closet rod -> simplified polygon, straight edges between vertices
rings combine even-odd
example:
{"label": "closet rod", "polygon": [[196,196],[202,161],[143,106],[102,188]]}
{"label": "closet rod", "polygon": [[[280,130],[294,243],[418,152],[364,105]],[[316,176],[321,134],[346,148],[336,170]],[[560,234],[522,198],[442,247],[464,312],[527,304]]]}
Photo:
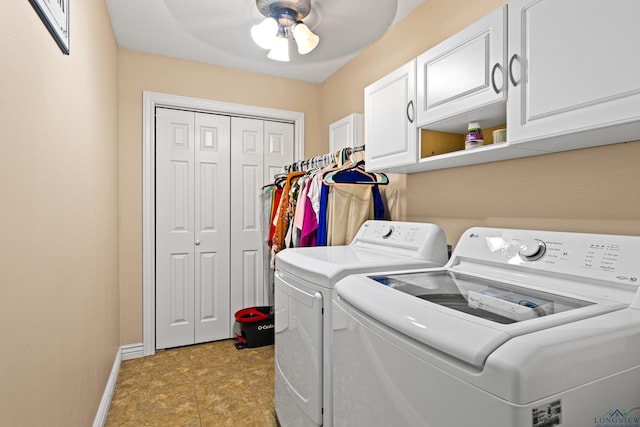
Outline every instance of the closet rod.
{"label": "closet rod", "polygon": [[323,167],[335,162],[337,157],[342,155],[344,153],[348,156],[356,152],[365,151],[365,145],[355,147],[348,147],[332,153],[327,153],[323,155],[314,157],[304,160],[295,162],[283,168],[285,172],[300,171],[306,170],[310,167]]}

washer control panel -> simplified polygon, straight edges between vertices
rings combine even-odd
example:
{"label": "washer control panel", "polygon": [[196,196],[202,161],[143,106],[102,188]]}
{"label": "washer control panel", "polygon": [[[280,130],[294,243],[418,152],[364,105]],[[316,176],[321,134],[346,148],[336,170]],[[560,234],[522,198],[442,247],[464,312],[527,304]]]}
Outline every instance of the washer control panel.
{"label": "washer control panel", "polygon": [[529,261],[533,261],[537,260],[541,258],[545,255],[546,251],[546,243],[541,240],[537,239],[529,239],[531,240],[526,240],[520,244],[519,249],[519,254],[524,260]]}
{"label": "washer control panel", "polygon": [[595,279],[601,279],[635,287],[640,285],[640,265],[637,261],[640,256],[640,236],[627,236],[527,230],[501,229],[474,227],[464,233],[458,243],[452,257],[462,260],[475,260],[497,264],[507,264],[514,267],[521,266],[537,270]]}

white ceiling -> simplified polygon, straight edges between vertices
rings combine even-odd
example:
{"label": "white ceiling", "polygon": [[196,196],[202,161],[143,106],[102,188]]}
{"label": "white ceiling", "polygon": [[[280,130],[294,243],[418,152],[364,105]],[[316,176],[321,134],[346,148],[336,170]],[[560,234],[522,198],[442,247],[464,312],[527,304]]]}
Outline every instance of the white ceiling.
{"label": "white ceiling", "polygon": [[251,40],[250,28],[264,19],[256,7],[255,0],[106,0],[117,42],[119,47],[139,51],[317,83],[321,83],[425,0],[312,0],[310,13],[303,21],[321,38],[317,49],[306,55],[298,55],[294,42],[290,39],[290,62],[286,63],[274,61],[267,58],[267,51],[260,48]]}

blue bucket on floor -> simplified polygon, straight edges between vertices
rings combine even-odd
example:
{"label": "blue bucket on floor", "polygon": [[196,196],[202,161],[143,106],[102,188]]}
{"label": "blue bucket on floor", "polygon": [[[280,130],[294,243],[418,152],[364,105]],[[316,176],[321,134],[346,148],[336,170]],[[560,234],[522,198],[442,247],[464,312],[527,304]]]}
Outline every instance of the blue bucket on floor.
{"label": "blue bucket on floor", "polygon": [[270,306],[259,306],[257,307],[250,307],[239,310],[235,314],[234,335],[240,341],[234,345],[237,349],[252,348],[274,344],[274,308]]}

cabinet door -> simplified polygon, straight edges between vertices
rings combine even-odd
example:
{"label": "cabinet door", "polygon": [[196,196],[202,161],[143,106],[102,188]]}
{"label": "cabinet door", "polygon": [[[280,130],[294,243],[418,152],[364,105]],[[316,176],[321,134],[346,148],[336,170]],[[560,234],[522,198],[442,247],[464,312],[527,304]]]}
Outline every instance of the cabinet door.
{"label": "cabinet door", "polygon": [[365,141],[366,149],[365,154],[367,170],[383,170],[390,167],[414,163],[417,161],[417,133],[415,125],[415,59],[365,88]]}
{"label": "cabinet door", "polygon": [[362,145],[362,114],[358,113],[353,113],[333,123],[329,127],[329,138],[330,152],[334,152],[349,147],[354,147]]}
{"label": "cabinet door", "polygon": [[[417,60],[417,125],[420,127],[478,109],[487,105],[506,101],[506,77],[505,68],[507,48],[507,6],[505,5],[419,56]],[[504,124],[504,115],[501,119]]]}
{"label": "cabinet door", "polygon": [[[617,0],[613,2],[601,0],[515,0],[509,4],[509,77],[511,85],[508,104],[508,142],[518,143],[607,127],[640,119],[640,56],[638,55],[640,0]],[[566,142],[548,141],[551,151],[608,143],[617,136],[613,133],[610,140],[589,141],[582,138],[572,142],[574,146],[551,146]],[[541,143],[533,141],[529,148],[543,147]]]}

